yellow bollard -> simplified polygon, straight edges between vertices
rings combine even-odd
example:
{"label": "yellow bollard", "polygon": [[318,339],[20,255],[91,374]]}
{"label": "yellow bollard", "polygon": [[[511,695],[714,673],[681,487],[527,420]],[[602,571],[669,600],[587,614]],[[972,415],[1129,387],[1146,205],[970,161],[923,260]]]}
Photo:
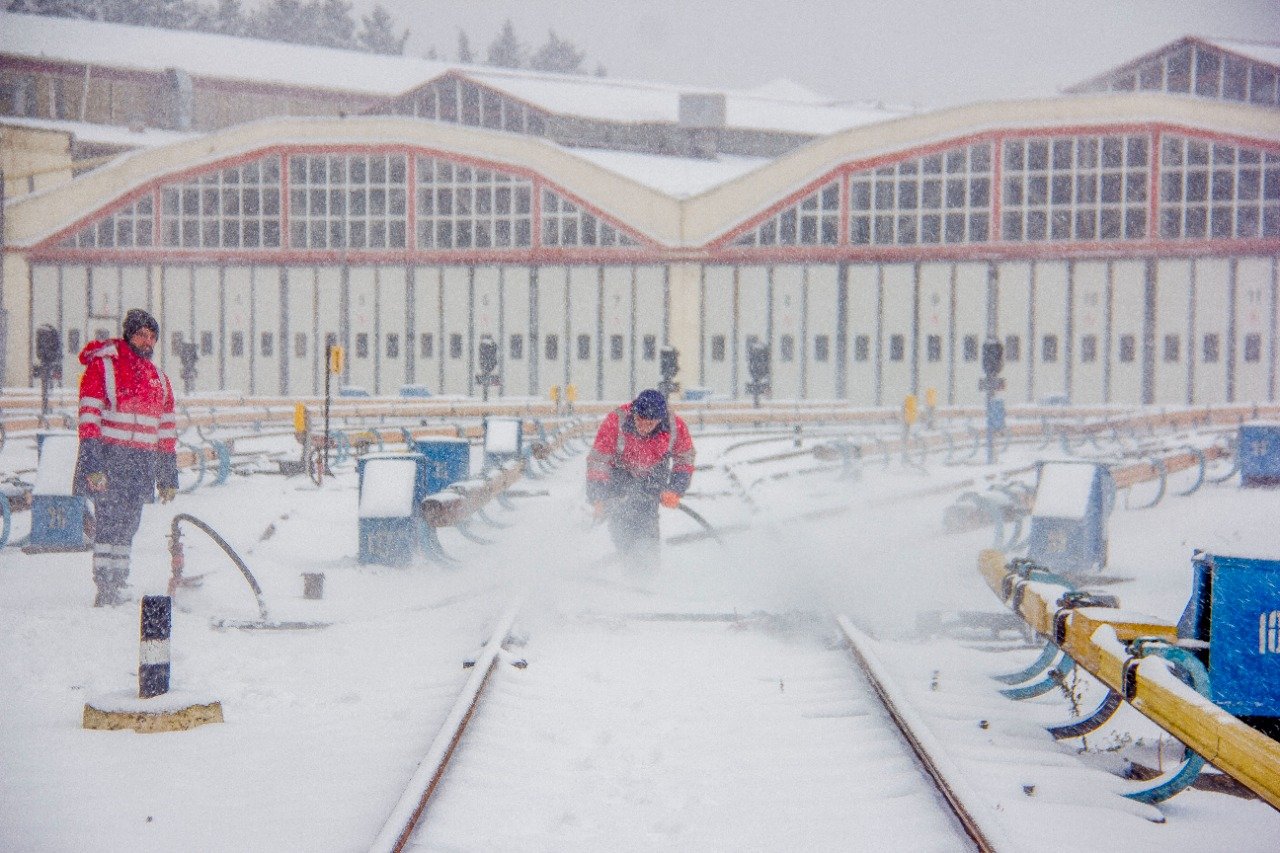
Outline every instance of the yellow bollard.
{"label": "yellow bollard", "polygon": [[914,425],[918,416],[917,399],[915,395],[907,395],[904,400],[902,408],[902,416],[904,424],[908,428]]}

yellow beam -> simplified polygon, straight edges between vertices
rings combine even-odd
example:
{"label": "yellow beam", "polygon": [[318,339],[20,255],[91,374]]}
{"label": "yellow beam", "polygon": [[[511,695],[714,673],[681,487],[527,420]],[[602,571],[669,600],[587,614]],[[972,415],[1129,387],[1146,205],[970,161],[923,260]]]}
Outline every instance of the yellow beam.
{"label": "yellow beam", "polygon": [[[1168,673],[1166,662],[1152,656],[1134,662],[1128,701],[1138,711],[1280,811],[1280,743],[1250,727]],[[1064,611],[1064,629],[1060,647],[1079,665],[1114,691],[1125,695],[1124,669],[1131,658],[1126,643],[1141,636],[1176,642],[1176,626],[1158,618],[1114,608],[1086,607]],[[1007,572],[1003,553],[989,549],[979,553],[978,571],[996,595],[1005,601],[1004,590],[1022,586],[1016,610],[1039,634],[1052,639],[1058,598],[1066,588],[1045,582],[1027,582],[1015,573]]]}

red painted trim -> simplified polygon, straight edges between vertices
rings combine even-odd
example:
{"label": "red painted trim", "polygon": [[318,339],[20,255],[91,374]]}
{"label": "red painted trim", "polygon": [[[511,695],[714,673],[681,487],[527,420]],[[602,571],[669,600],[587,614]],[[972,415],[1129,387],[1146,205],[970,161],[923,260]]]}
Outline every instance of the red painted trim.
{"label": "red painted trim", "polygon": [[[32,262],[74,262],[90,264],[167,263],[216,263],[228,265],[396,264],[443,265],[497,264],[552,265],[707,263],[741,264],[794,263],[970,261],[975,260],[1054,260],[1070,258],[1107,259],[1280,254],[1280,239],[1178,241],[1158,240],[1075,243],[1058,242],[913,246],[821,246],[676,250],[626,246],[614,249],[549,247],[502,250],[432,251],[393,250],[371,251],[299,250],[214,251],[199,249],[61,249],[25,252]],[[11,246],[6,252],[22,253]]]}

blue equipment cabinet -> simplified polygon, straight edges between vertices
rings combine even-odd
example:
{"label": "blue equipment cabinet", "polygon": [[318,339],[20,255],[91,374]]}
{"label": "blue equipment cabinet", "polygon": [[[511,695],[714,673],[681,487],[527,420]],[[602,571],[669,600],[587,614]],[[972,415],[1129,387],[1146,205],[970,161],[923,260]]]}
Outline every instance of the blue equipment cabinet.
{"label": "blue equipment cabinet", "polygon": [[1178,637],[1207,642],[1211,699],[1230,713],[1243,717],[1267,717],[1273,728],[1280,724],[1280,561],[1234,557],[1199,553],[1192,558],[1193,576],[1192,596],[1178,624]]}
{"label": "blue equipment cabinet", "polygon": [[415,449],[426,458],[427,470],[427,494],[437,493],[453,483],[468,479],[470,475],[470,444],[465,438],[438,438],[436,439],[422,439],[414,442]]}
{"label": "blue equipment cabinet", "polygon": [[1241,482],[1241,486],[1271,486],[1280,485],[1280,424],[1256,422],[1240,425],[1238,435],[1238,448]]}
{"label": "blue equipment cabinet", "polygon": [[523,436],[523,422],[521,418],[503,417],[485,417],[484,422],[484,468],[500,467],[510,461],[521,459],[524,453]]}
{"label": "blue equipment cabinet", "polygon": [[422,537],[424,522],[417,508],[428,493],[427,459],[422,453],[373,453],[356,460],[359,483],[359,562],[389,565],[404,565],[411,562]]}
{"label": "blue equipment cabinet", "polygon": [[1115,482],[1106,465],[1087,462],[1039,462],[1037,487],[1031,514],[1029,541],[1029,557],[1037,564],[1056,572],[1077,573],[1099,570],[1106,566],[1108,558],[1108,520],[1115,503]]}
{"label": "blue equipment cabinet", "polygon": [[38,463],[33,491],[32,518],[29,544],[22,549],[27,553],[85,551],[93,549],[87,522],[91,515],[87,498],[73,494],[74,476],[79,444],[77,433],[64,431],[43,431],[37,434]]}

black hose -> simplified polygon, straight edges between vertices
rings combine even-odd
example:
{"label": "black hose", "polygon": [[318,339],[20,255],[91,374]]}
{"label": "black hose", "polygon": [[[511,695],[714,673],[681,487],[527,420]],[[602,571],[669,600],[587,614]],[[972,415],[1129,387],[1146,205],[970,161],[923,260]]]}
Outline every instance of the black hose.
{"label": "black hose", "polygon": [[724,543],[720,537],[718,531],[698,513],[689,507],[684,502],[680,502],[676,507],[692,518],[706,530],[715,540],[719,544],[723,547]]}
{"label": "black hose", "polygon": [[188,521],[206,533],[231,559],[243,575],[250,586],[256,598],[261,617],[265,621],[268,617],[267,610],[262,597],[262,591],[258,583],[245,563],[226,541],[219,534],[203,521],[189,514],[179,513],[173,517],[171,525],[171,533],[176,542],[179,536],[179,522]]}

